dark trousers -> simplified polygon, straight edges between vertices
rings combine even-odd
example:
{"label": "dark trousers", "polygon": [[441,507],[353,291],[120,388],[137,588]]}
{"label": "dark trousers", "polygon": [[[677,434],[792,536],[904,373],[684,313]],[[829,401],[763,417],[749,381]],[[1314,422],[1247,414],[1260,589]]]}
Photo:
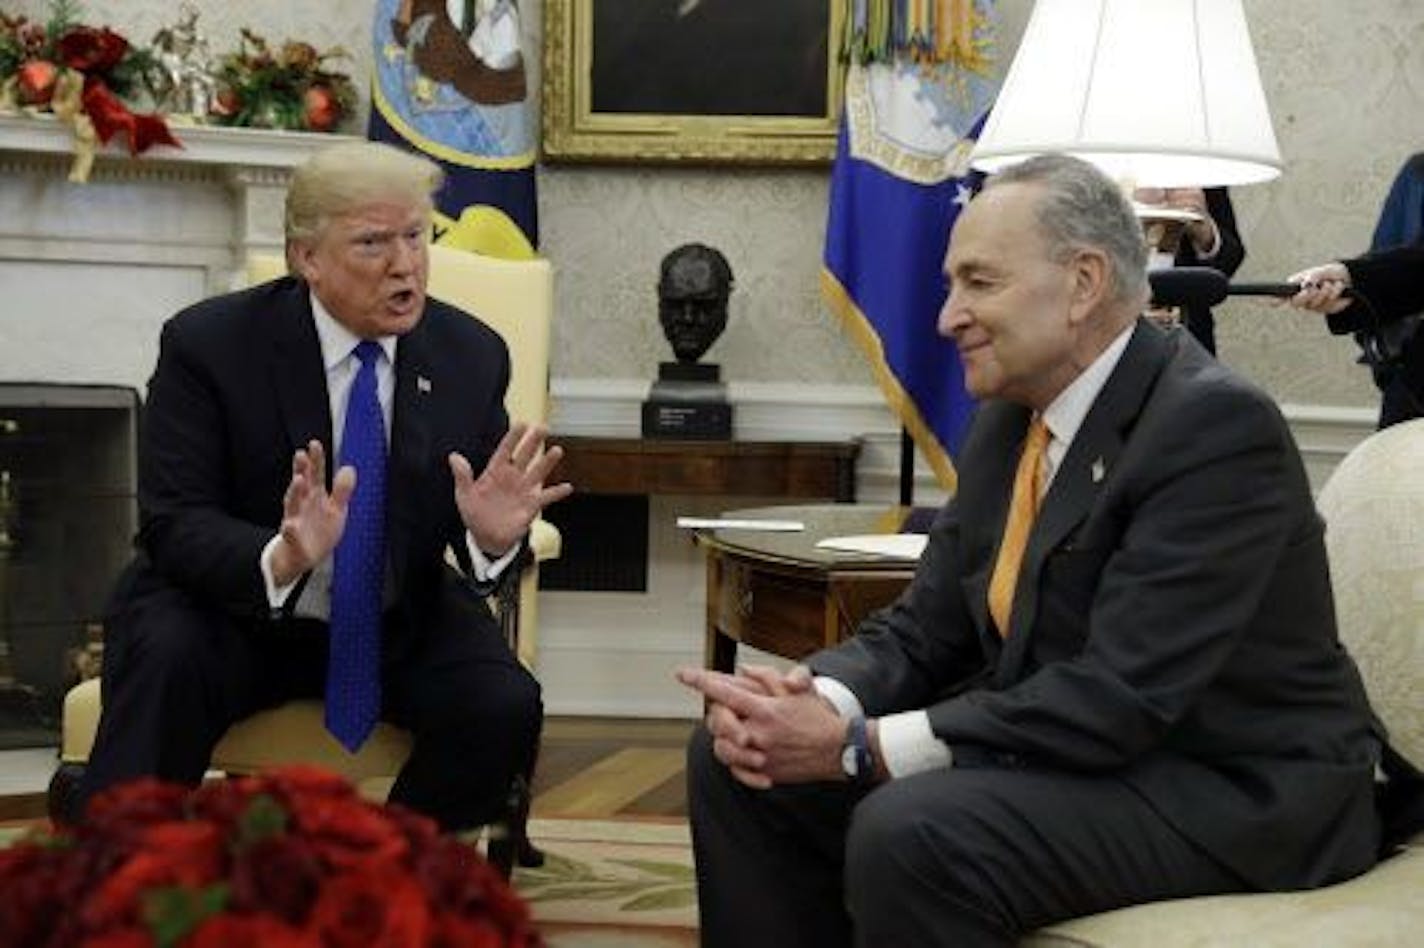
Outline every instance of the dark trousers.
{"label": "dark trousers", "polygon": [[[80,807],[95,793],[122,780],[148,775],[196,785],[208,767],[214,746],[232,723],[290,699],[323,695],[328,636],[326,623],[301,619],[241,621],[197,601],[181,591],[148,579],[121,590],[119,605],[106,621],[102,719],[79,794]],[[412,732],[413,749],[392,790],[391,799],[435,818],[446,829],[463,829],[491,822],[502,814],[513,776],[531,770],[542,724],[540,686],[509,650],[486,606],[451,575],[424,628],[404,628],[388,612],[382,642],[382,717]]]}
{"label": "dark trousers", "polygon": [[1418,383],[1414,376],[1402,366],[1392,365],[1385,368],[1377,369],[1375,373],[1376,382],[1381,392],[1381,406],[1377,426],[1380,430],[1421,416],[1424,412],[1421,406],[1421,399],[1412,386]]}
{"label": "dark trousers", "polygon": [[865,794],[840,783],[798,785],[757,792],[736,782],[712,754],[708,733],[700,727],[688,745],[689,804],[696,861],[703,945],[715,948],[862,946],[1013,946],[1020,934],[1055,921],[1147,901],[1243,890],[1244,883],[1168,826],[1134,791],[1117,779],[1019,770],[948,768],[890,781]]}

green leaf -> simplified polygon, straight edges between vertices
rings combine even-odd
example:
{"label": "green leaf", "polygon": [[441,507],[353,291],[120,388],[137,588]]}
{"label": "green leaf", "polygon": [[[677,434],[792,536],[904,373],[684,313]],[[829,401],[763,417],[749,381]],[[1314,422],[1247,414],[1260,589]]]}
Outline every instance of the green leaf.
{"label": "green leaf", "polygon": [[41,51],[41,57],[53,61],[58,59],[58,40],[73,27],[79,25],[82,11],[79,0],[51,0],[48,21],[44,24],[45,34],[44,45]]}
{"label": "green leaf", "polygon": [[199,927],[204,920],[221,912],[227,904],[229,889],[225,884],[215,884],[201,889],[178,887],[161,887],[150,890],[143,895],[142,917],[153,935],[158,948],[171,948]]}
{"label": "green leaf", "polygon": [[285,833],[289,816],[275,798],[268,794],[259,794],[251,800],[238,822],[234,846],[238,851],[242,851],[265,839]]}

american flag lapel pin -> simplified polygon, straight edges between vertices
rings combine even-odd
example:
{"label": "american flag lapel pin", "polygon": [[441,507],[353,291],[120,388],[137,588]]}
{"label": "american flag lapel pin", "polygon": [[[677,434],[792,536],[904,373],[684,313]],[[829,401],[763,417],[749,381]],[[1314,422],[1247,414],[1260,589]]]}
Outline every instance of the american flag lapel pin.
{"label": "american flag lapel pin", "polygon": [[427,378],[421,375],[417,375],[416,380],[417,390],[424,395],[430,393],[433,389],[431,381]]}
{"label": "american flag lapel pin", "polygon": [[1092,480],[1094,484],[1101,482],[1105,475],[1106,471],[1106,466],[1104,461],[1101,456],[1093,461],[1090,468]]}

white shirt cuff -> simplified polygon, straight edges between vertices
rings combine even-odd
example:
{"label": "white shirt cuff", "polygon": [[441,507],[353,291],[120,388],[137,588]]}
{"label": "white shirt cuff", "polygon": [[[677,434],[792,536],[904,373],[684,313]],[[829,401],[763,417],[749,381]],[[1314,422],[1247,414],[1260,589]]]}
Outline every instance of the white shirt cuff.
{"label": "white shirt cuff", "polygon": [[863,716],[863,709],[858,699],[847,686],[835,679],[822,676],[815,676],[812,683],[820,695],[832,704],[843,718],[850,718]]}
{"label": "white shirt cuff", "polygon": [[508,551],[492,561],[479,547],[468,530],[465,535],[467,549],[471,560],[475,580],[479,582],[488,582],[498,578],[520,550],[521,544],[517,543]]}
{"label": "white shirt cuff", "polygon": [[953,757],[949,747],[933,734],[926,711],[917,710],[884,716],[878,719],[878,734],[879,748],[885,767],[894,779],[925,771],[952,766]]}
{"label": "white shirt cuff", "polygon": [[259,561],[269,605],[271,609],[278,610],[282,608],[286,600],[299,581],[300,576],[286,584],[279,586],[275,583],[271,562],[277,544],[281,538],[279,533],[273,537],[264,547]]}

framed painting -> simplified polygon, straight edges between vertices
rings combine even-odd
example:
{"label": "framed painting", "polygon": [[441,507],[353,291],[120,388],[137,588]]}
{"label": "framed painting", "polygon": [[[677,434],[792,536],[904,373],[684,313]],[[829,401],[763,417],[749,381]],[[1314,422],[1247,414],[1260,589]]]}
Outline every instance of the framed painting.
{"label": "framed painting", "polygon": [[843,4],[835,0],[570,0],[544,0],[543,150],[546,160],[686,162],[699,163],[813,164],[833,158],[841,98],[842,67],[837,48]]}

